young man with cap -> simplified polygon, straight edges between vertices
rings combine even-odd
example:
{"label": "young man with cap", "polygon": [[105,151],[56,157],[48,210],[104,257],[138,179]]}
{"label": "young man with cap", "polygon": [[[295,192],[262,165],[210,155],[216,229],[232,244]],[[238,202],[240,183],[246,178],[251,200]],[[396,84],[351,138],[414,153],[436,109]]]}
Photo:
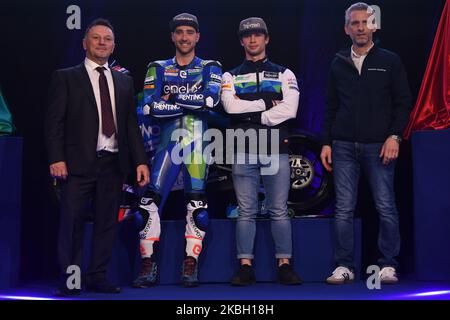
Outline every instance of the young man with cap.
{"label": "young man with cap", "polygon": [[[245,146],[236,146],[245,152],[236,152],[238,163],[233,164],[233,181],[239,208],[236,233],[237,247],[237,257],[240,261],[240,266],[231,281],[232,285],[242,286],[253,284],[255,279],[252,263],[254,257],[253,250],[256,226],[255,220],[258,210],[258,193],[261,177],[266,195],[266,208],[270,215],[272,235],[274,240],[278,270],[278,281],[283,284],[301,284],[300,279],[289,262],[292,256],[292,238],[291,223],[287,209],[290,175],[290,169],[287,146],[283,142],[287,136],[287,120],[296,117],[299,99],[299,91],[295,75],[288,69],[270,62],[266,55],[266,47],[269,41],[267,26],[261,18],[251,17],[240,22],[238,34],[245,53],[245,61],[239,66],[223,75],[222,88],[222,104],[232,120],[233,129],[241,129],[247,132],[267,132],[270,138],[274,133],[279,134],[279,138],[269,146],[261,141],[254,141],[259,149],[244,140]],[[265,174],[268,165],[266,160],[269,155],[268,150],[270,150],[270,157],[276,156],[278,167],[275,173]],[[239,159],[245,159],[245,163],[240,164]]]}
{"label": "young man with cap", "polygon": [[[205,191],[207,172],[207,164],[202,155],[204,146],[202,140],[203,133],[207,128],[206,118],[208,109],[218,105],[222,73],[220,62],[210,60],[202,60],[195,55],[195,47],[200,37],[198,20],[193,14],[183,13],[174,17],[170,22],[171,38],[176,50],[175,57],[167,60],[154,61],[149,64],[144,84],[144,96],[143,113],[159,119],[161,131],[160,136],[160,144],[152,161],[151,172],[151,183],[139,203],[139,213],[143,216],[144,223],[140,235],[140,247],[142,262],[140,274],[133,284],[134,287],[143,288],[154,285],[157,280],[157,266],[154,260],[154,243],[159,240],[161,208],[180,171],[183,170],[184,185],[187,211],[185,235],[186,241],[186,255],[182,268],[182,284],[187,287],[198,286],[198,261],[208,221],[207,202]],[[182,161],[173,158],[173,150],[183,149]],[[172,133],[184,131],[182,138],[178,136],[173,141]],[[186,147],[193,147],[190,151],[186,152]]]}

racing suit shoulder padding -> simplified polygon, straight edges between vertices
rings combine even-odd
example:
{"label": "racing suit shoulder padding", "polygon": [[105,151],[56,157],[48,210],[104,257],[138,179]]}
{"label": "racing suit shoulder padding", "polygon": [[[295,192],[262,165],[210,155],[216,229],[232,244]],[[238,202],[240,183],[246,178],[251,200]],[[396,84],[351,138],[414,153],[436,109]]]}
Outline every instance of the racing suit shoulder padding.
{"label": "racing suit shoulder padding", "polygon": [[218,61],[214,60],[204,60],[203,59],[202,64],[204,67],[209,66],[216,66],[220,68],[222,68],[222,64]]}
{"label": "racing suit shoulder padding", "polygon": [[162,60],[158,61],[153,61],[149,63],[148,62],[147,68],[156,67],[163,67],[164,65],[164,61],[160,61]]}

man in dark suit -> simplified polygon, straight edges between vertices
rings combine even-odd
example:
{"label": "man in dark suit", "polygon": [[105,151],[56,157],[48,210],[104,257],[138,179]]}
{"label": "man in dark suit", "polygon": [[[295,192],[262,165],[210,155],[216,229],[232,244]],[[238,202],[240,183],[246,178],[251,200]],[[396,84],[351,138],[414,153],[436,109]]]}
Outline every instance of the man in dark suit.
{"label": "man in dark suit", "polygon": [[134,100],[134,86],[131,78],[108,68],[108,59],[115,47],[113,28],[107,20],[97,19],[86,30],[83,46],[86,52],[86,58],[84,62],[74,67],[55,71],[51,84],[48,107],[46,113],[45,136],[50,166],[50,174],[61,181],[62,195],[60,225],[58,243],[58,253],[63,279],[55,294],[60,295],[80,294],[80,288],[74,287],[66,282],[68,267],[72,265],[81,266],[82,256],[83,229],[86,213],[86,207],[90,202],[94,210],[94,225],[92,254],[90,264],[83,285],[89,291],[109,293],[119,293],[121,288],[111,285],[106,279],[106,268],[111,256],[116,229],[122,183],[132,164],[135,168],[138,185],[143,186],[149,182],[148,160],[144,148],[141,134],[137,122]]}

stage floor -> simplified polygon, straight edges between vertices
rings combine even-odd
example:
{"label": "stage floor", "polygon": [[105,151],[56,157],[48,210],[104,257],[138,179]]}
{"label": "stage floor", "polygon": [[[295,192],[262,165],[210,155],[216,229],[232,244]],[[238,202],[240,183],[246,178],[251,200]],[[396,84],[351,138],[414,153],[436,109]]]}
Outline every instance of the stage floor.
{"label": "stage floor", "polygon": [[[358,281],[353,284],[340,286],[334,286],[315,282],[305,283],[300,286],[285,286],[273,283],[260,283],[247,287],[233,287],[227,284],[204,284],[195,288],[185,288],[173,285],[161,285],[146,289],[136,289],[128,287],[122,287],[122,293],[113,295],[89,293],[84,293],[72,300],[194,300],[198,301],[205,300],[450,300],[450,281],[442,282],[429,282],[403,281],[396,285],[384,285],[378,290],[369,290],[364,281]],[[57,300],[51,294],[54,287],[48,284],[36,283],[14,289],[6,290],[0,290],[0,300],[6,299],[21,300]]]}

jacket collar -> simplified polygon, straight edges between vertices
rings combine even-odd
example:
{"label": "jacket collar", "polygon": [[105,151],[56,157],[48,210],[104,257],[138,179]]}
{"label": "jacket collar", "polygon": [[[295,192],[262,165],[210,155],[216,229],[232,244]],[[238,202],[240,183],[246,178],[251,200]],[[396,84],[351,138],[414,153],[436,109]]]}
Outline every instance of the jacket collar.
{"label": "jacket collar", "polygon": [[[342,60],[349,65],[354,68],[356,68],[353,61],[351,57],[351,47],[348,48],[343,50],[342,50],[337,53],[336,52],[336,57]],[[374,41],[374,45],[370,50],[367,55],[368,56],[370,56],[374,54],[378,49],[379,48],[377,44]]]}
{"label": "jacket collar", "polygon": [[194,56],[194,57],[190,63],[186,65],[180,66],[176,60],[176,57],[173,57],[172,60],[173,65],[177,67],[179,69],[188,69],[197,64],[199,64],[198,63],[200,59],[196,56]]}
{"label": "jacket collar", "polygon": [[[351,60],[351,47],[346,48],[336,53],[336,56],[344,60],[349,59]],[[367,55],[369,56],[370,55],[377,51],[379,48],[379,47],[375,41],[373,46],[369,51]]]}
{"label": "jacket collar", "polygon": [[269,61],[267,56],[262,59],[255,61],[248,60],[244,60],[243,64],[253,69],[259,69]]}

